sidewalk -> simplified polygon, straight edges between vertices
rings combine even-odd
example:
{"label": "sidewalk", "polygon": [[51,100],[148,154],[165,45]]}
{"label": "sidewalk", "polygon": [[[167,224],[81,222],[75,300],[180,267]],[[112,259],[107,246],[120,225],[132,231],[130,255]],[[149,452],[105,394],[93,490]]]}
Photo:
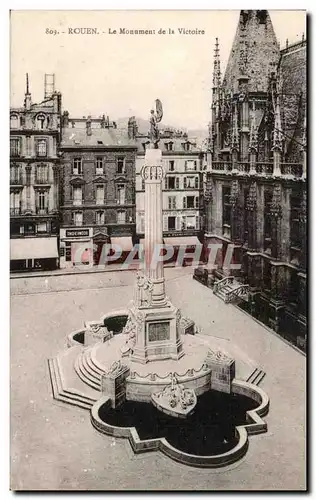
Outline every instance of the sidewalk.
{"label": "sidewalk", "polygon": [[[58,276],[80,274],[100,273],[109,272],[135,271],[139,269],[138,264],[130,265],[127,267],[122,264],[111,264],[105,267],[93,266],[94,267],[87,266],[60,269],[49,271],[40,271],[18,272],[10,273],[10,279],[32,278],[39,277],[54,276]],[[171,268],[176,267],[175,263],[169,263],[164,265],[164,268]]]}

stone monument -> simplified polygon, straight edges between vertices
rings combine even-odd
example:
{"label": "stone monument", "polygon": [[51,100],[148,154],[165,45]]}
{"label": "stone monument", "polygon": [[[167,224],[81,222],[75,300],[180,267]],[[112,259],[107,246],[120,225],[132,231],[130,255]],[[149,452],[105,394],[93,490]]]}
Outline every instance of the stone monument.
{"label": "stone monument", "polygon": [[145,182],[145,269],[143,273],[138,273],[134,300],[129,312],[128,329],[134,324],[134,344],[131,350],[131,357],[133,361],[144,363],[152,360],[165,359],[178,359],[184,354],[180,331],[180,312],[165,295],[165,283],[163,262],[162,258],[163,246],[162,211],[162,182],[165,174],[162,164],[162,153],[158,146],[159,140],[158,122],[160,122],[163,114],[161,101],[156,99],[156,114],[151,110],[150,147],[146,150],[145,161],[141,174]]}

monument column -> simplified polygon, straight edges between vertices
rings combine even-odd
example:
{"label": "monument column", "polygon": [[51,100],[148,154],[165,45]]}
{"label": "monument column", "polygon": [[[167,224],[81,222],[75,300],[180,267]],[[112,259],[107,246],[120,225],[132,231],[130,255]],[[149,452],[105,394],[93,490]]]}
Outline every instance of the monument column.
{"label": "monument column", "polygon": [[153,286],[152,295],[152,305],[165,305],[165,281],[164,276],[163,261],[161,260],[163,239],[162,238],[163,233],[162,222],[162,180],[164,176],[162,164],[162,153],[160,149],[147,149],[145,156],[145,164],[142,171],[142,176],[145,181],[145,240],[144,244],[145,256],[145,272],[147,276],[152,282]]}

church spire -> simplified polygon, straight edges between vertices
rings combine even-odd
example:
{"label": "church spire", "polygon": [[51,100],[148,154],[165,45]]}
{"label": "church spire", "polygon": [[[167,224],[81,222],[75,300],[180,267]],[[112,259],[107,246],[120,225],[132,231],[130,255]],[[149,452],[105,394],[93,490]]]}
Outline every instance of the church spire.
{"label": "church spire", "polygon": [[249,92],[267,92],[271,65],[275,65],[278,63],[280,54],[278,43],[269,14],[267,10],[241,10],[237,29],[224,75],[225,87],[228,91],[238,92],[238,84],[237,79],[241,76],[248,76],[249,80]]}
{"label": "church spire", "polygon": [[28,110],[31,108],[31,95],[29,89],[29,76],[27,72],[26,74],[26,89],[24,103],[25,109]]}

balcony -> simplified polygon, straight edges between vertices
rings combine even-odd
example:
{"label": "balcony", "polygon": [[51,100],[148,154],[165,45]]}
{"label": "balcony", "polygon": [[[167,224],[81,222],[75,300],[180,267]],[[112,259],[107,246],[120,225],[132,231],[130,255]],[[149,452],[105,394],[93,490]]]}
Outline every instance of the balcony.
{"label": "balcony", "polygon": [[49,184],[48,176],[43,176],[45,177],[36,177],[35,182],[35,184],[41,184],[39,185],[47,184],[45,185]]}
{"label": "balcony", "polygon": [[249,173],[250,171],[250,163],[248,162],[241,162],[237,163],[237,169],[239,173]]}
{"label": "balcony", "polygon": [[265,163],[259,162],[261,163],[256,163],[255,168],[257,174],[259,174],[267,176],[272,176],[273,174],[273,163]]}
{"label": "balcony", "polygon": [[35,209],[37,215],[46,215],[50,212],[49,211],[48,207],[42,208],[36,207],[36,211]]}
{"label": "balcony", "polygon": [[15,216],[21,215],[21,209],[19,208],[10,208],[10,215]]}
{"label": "balcony", "polygon": [[211,166],[212,170],[222,172],[228,172],[232,171],[232,162],[228,162],[216,161],[214,162],[212,162]]}
{"label": "balcony", "polygon": [[22,178],[22,176],[20,175],[13,178],[10,178],[10,185],[23,185]]}
{"label": "balcony", "polygon": [[281,174],[285,176],[288,176],[297,178],[301,178],[303,173],[303,169],[302,164],[290,163],[281,163]]}

